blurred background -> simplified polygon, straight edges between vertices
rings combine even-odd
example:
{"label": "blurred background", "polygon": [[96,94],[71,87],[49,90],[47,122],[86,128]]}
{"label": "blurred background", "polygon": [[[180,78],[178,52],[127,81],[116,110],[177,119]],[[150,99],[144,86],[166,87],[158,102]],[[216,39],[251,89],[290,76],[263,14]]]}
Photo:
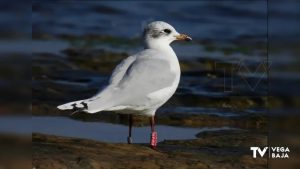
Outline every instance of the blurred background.
{"label": "blurred background", "polygon": [[[104,112],[92,115],[81,113],[70,116],[72,112],[58,111],[56,106],[66,102],[90,97],[107,84],[111,71],[121,60],[143,49],[141,37],[144,25],[152,21],[160,20],[170,23],[179,32],[189,34],[193,39],[192,43],[175,42],[171,45],[179,58],[182,74],[180,84],[175,94],[157,113],[157,117],[160,148],[170,153],[192,153],[196,156],[208,158],[205,165],[218,168],[227,164],[231,168],[257,168],[294,167],[299,166],[296,160],[299,156],[299,136],[298,132],[299,110],[299,38],[299,10],[294,1],[272,2],[263,0],[201,1],[140,1],[33,1],[31,5],[24,0],[14,4],[5,2],[1,3],[0,88],[1,97],[0,110],[0,131],[2,140],[27,140],[33,138],[33,165],[37,166],[50,163],[49,159],[56,162],[50,155],[48,159],[39,158],[53,150],[40,146],[41,137],[52,135],[82,139],[89,139],[111,143],[126,143],[128,116]],[[266,145],[291,147],[291,158],[285,161],[263,158],[256,160],[251,158],[250,146],[266,146]],[[135,117],[135,125],[133,137],[135,143],[148,143],[149,135],[148,119],[143,117]],[[220,163],[217,159],[225,156],[229,157]],[[193,156],[192,160],[199,162],[204,161]],[[3,142],[3,148],[12,141]],[[10,149],[2,152],[3,157]],[[69,163],[62,160],[64,164]]]}

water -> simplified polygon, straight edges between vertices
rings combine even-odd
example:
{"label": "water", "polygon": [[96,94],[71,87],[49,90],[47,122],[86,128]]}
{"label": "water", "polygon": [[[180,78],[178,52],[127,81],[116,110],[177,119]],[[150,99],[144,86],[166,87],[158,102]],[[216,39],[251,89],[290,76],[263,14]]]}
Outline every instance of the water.
{"label": "water", "polygon": [[30,135],[32,132],[31,117],[0,117],[0,133],[10,133],[22,135]]}
{"label": "water", "polygon": [[[18,117],[0,117],[0,133],[8,132],[18,134],[25,134],[38,133],[54,135],[89,139],[102,141],[116,143],[125,143],[127,138],[128,130],[128,126],[116,124],[107,123],[99,122],[87,122],[79,121],[63,117],[31,117],[26,118]],[[162,125],[157,125],[156,129],[158,133],[158,141],[162,141],[166,139],[171,140],[196,139],[195,135],[201,132],[208,131],[226,130],[233,129],[225,126],[218,128],[196,128],[178,127]],[[148,143],[150,136],[150,127],[133,127],[133,139],[135,143]]]}
{"label": "water", "polygon": [[[267,5],[266,1],[260,0],[255,1],[209,1],[171,2],[159,2],[133,1],[129,2],[115,1],[104,1],[98,2],[88,1],[84,2],[76,1],[71,3],[66,1],[62,1],[41,3],[37,1],[33,3],[32,20],[33,24],[32,31],[34,36],[40,34],[55,37],[63,35],[67,35],[71,37],[91,35],[110,36],[118,39],[123,38],[123,41],[103,42],[97,42],[96,46],[106,50],[117,52],[125,52],[129,54],[134,54],[142,48],[142,43],[124,43],[129,39],[140,38],[143,31],[144,26],[151,21],[160,20],[166,21],[175,27],[178,32],[189,34],[195,41],[208,40],[228,45],[228,40],[238,39],[241,37],[250,37],[256,41],[264,41],[267,36]],[[187,44],[181,43],[173,44],[179,59],[190,59],[202,57],[217,57],[223,60],[224,55],[221,53],[204,50],[201,43],[191,43]],[[250,57],[239,55],[237,58],[241,60],[254,59],[253,55]],[[261,62],[261,56],[257,61]],[[225,60],[231,59],[227,57]]]}
{"label": "water", "polygon": [[256,1],[200,1],[180,2],[160,2],[134,1],[128,2],[116,1],[112,1],[92,2],[94,1],[82,2],[78,1],[70,3],[66,1],[41,3],[35,2],[33,6],[33,32],[47,32],[57,34],[71,34],[80,35],[88,33],[92,33],[128,37],[135,37],[140,35],[142,28],[147,22],[155,20],[163,20],[171,23],[180,31],[188,31],[193,38],[207,39],[206,38],[226,39],[244,35],[260,36],[266,34],[267,1],[258,0]]}

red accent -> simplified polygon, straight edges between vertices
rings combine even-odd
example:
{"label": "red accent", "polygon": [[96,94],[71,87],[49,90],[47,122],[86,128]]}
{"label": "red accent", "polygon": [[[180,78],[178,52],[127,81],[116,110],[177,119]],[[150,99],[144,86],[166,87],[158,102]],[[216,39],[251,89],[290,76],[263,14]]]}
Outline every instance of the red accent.
{"label": "red accent", "polygon": [[150,143],[151,147],[156,147],[157,145],[157,132],[152,132],[151,134],[151,138]]}

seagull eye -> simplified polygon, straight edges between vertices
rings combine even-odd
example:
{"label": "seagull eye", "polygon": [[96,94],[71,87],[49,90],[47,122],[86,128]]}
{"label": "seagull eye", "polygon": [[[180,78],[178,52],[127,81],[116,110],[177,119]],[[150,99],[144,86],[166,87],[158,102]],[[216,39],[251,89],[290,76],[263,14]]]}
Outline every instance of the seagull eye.
{"label": "seagull eye", "polygon": [[172,32],[171,31],[170,29],[164,29],[163,31],[168,34]]}

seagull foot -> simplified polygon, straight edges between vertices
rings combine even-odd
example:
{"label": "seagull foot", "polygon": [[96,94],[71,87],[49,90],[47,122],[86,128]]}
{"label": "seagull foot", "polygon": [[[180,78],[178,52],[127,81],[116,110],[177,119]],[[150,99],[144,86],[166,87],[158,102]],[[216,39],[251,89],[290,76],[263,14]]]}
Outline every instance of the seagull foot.
{"label": "seagull foot", "polygon": [[128,144],[132,144],[132,138],[131,137],[127,137],[127,142]]}

